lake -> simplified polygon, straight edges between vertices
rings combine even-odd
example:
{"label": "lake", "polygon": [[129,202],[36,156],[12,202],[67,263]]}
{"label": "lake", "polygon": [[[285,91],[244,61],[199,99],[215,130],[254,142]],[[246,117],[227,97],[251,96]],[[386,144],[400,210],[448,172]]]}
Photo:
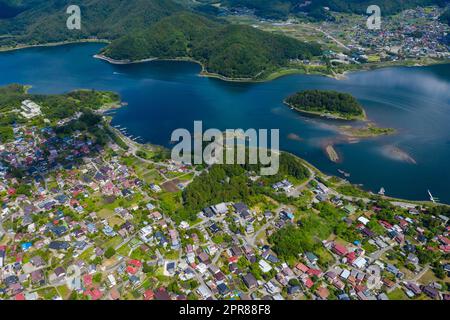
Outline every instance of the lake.
{"label": "lake", "polygon": [[[327,174],[339,175],[338,169],[351,173],[350,181],[376,193],[383,186],[387,195],[414,200],[428,200],[428,189],[443,202],[450,203],[450,65],[408,68],[402,67],[350,74],[346,80],[337,80],[320,76],[294,75],[263,83],[234,83],[199,76],[200,66],[185,62],[155,62],[127,65],[112,65],[92,57],[104,44],[89,44],[36,48],[0,53],[0,86],[12,83],[28,84],[33,86],[31,91],[37,93],[61,93],[80,88],[117,91],[128,106],[114,112],[113,124],[127,128],[129,134],[142,137],[143,141],[170,147],[171,132],[178,127],[193,130],[194,120],[203,120],[204,128],[233,129],[239,128],[246,129],[251,128],[280,129],[280,147],[305,159]],[[283,99],[294,92],[305,89],[318,89],[335,90],[351,93],[364,105],[369,118],[379,126],[397,128],[397,135],[361,140],[351,144],[342,139],[335,126],[341,123],[304,117],[282,104]],[[343,161],[338,164],[331,162],[324,153],[323,146],[332,142]],[[406,162],[394,155],[397,148],[411,156],[417,163]]]}

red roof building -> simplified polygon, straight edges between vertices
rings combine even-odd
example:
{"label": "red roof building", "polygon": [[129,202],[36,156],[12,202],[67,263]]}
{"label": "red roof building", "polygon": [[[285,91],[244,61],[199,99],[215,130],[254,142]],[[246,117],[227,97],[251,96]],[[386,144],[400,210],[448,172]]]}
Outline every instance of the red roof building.
{"label": "red roof building", "polygon": [[296,266],[296,269],[303,272],[304,273],[305,273],[310,269],[307,266],[302,263],[298,263]]}
{"label": "red roof building", "polygon": [[309,277],[304,279],[303,278],[303,282],[305,286],[309,289],[314,285],[314,283]]}
{"label": "red roof building", "polygon": [[84,275],[83,278],[84,285],[87,289],[88,288],[92,286],[92,275],[86,274],[88,275]]}
{"label": "red roof building", "polygon": [[450,245],[450,239],[449,239],[446,237],[439,235],[441,236],[438,236],[439,241],[445,245]]}
{"label": "red roof building", "polygon": [[137,273],[139,269],[135,267],[131,266],[127,266],[126,270],[128,274],[129,274],[133,275]]}
{"label": "red roof building", "polygon": [[15,300],[21,301],[26,300],[24,294],[22,293],[20,293],[15,296]]}
{"label": "red roof building", "polygon": [[141,268],[142,264],[139,260],[132,259],[134,260],[129,260],[128,262],[129,264],[139,268],[140,266]]}
{"label": "red roof building", "polygon": [[336,243],[334,243],[333,250],[335,253],[341,256],[345,256],[347,253],[347,248],[344,246],[340,244]]}
{"label": "red roof building", "polygon": [[144,293],[144,300],[153,300],[154,298],[154,292],[151,290],[146,290]]}
{"label": "red roof building", "polygon": [[307,274],[311,276],[315,276],[320,277],[322,273],[323,272],[319,269],[315,269],[311,268],[307,271]]}
{"label": "red roof building", "polygon": [[316,293],[321,299],[326,300],[328,298],[329,294],[329,292],[327,288],[323,287],[319,287],[316,291]]}

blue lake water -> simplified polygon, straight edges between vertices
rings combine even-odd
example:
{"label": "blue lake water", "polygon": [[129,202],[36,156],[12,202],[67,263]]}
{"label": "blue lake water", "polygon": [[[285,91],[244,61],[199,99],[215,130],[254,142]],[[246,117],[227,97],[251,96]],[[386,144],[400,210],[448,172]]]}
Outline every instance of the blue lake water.
{"label": "blue lake water", "polygon": [[[280,147],[305,159],[326,173],[338,175],[338,168],[351,173],[350,181],[376,193],[383,186],[389,195],[414,200],[428,200],[428,189],[443,202],[450,203],[450,65],[410,68],[393,68],[350,74],[347,80],[338,81],[327,77],[298,75],[287,76],[271,82],[251,84],[225,82],[198,76],[201,67],[195,64],[182,62],[156,62],[128,65],[112,65],[91,57],[101,49],[102,44],[80,44],[55,47],[37,48],[0,53],[0,85],[12,83],[30,84],[34,93],[61,93],[80,88],[117,91],[129,105],[115,112],[113,124],[128,128],[128,133],[134,136],[140,136],[147,142],[169,146],[172,131],[177,128],[193,129],[194,120],[202,120],[205,128],[233,129],[263,128],[280,130]],[[392,127],[398,130],[398,135],[364,140],[350,144],[339,139],[339,135],[332,126],[335,122],[306,118],[284,106],[282,102],[285,97],[297,91],[305,89],[330,89],[351,93],[363,104],[370,119],[383,127]],[[344,160],[338,164],[332,163],[325,155],[323,147],[330,140]],[[393,147],[399,148],[416,160],[416,164],[400,161],[386,151]],[[302,139],[290,139],[293,133]]]}

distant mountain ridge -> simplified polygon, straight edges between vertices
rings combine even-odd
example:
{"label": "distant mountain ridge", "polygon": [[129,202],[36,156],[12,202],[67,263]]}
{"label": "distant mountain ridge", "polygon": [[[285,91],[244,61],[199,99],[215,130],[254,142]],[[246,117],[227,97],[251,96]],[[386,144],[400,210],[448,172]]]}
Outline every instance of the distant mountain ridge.
{"label": "distant mountain ridge", "polygon": [[[113,39],[128,33],[148,26],[163,18],[183,9],[183,7],[171,0],[81,0],[77,1],[82,13],[82,31],[66,29],[66,23],[67,17],[66,8],[75,2],[71,0],[33,0],[27,5],[27,9],[13,18],[0,20],[0,35],[12,35],[8,38],[0,40],[0,46],[12,46],[17,43],[37,44],[82,39],[90,37]],[[4,3],[11,0],[0,0],[0,3]]]}

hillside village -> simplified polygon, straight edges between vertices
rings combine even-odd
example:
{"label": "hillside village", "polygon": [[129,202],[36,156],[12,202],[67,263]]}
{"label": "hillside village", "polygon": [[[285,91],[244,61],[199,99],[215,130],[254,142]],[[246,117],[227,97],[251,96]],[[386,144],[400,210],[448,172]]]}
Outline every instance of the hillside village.
{"label": "hillside village", "polygon": [[311,73],[340,74],[350,71],[387,66],[402,65],[424,65],[448,61],[450,57],[450,26],[439,19],[446,9],[433,6],[409,9],[392,16],[385,15],[381,11],[381,28],[372,30],[367,27],[367,15],[329,12],[334,19],[323,21],[313,21],[300,17],[291,17],[285,21],[265,19],[256,16],[252,10],[238,10],[224,13],[227,19],[235,23],[249,24],[261,30],[281,33],[299,39],[309,39],[314,40],[321,44],[324,51],[323,56],[318,59],[307,60],[295,59],[291,60],[290,68],[299,68],[302,72]]}
{"label": "hillside village", "polygon": [[[194,181],[207,176],[211,169],[186,163],[176,163],[160,155],[162,151],[151,146],[139,145],[116,132],[113,139],[97,140],[89,130],[60,130],[86,116],[79,113],[52,126],[14,125],[14,139],[0,144],[0,298],[17,300],[60,299],[114,300],[121,299],[150,300],[223,299],[284,300],[305,299],[328,300],[449,299],[450,245],[449,208],[390,200],[358,191],[339,179],[325,176],[307,164],[301,162],[309,176],[301,180],[288,173],[278,180],[268,183],[251,171],[246,172],[246,184],[256,191],[249,200],[209,203],[191,219],[183,220],[176,214],[183,205],[182,196]],[[24,101],[22,105],[32,106],[24,116],[32,118],[45,116],[33,101]],[[106,123],[97,123],[96,127],[105,129]]]}

